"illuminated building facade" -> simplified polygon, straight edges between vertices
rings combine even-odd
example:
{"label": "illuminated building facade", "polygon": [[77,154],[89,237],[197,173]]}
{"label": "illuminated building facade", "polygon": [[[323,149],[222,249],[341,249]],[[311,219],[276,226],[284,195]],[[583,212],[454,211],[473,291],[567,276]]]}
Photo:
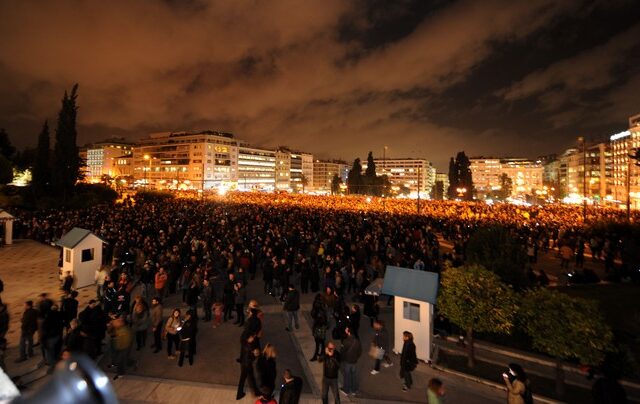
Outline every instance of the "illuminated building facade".
{"label": "illuminated building facade", "polygon": [[347,163],[342,161],[326,161],[316,160],[313,164],[313,175],[312,188],[317,191],[326,192],[331,192],[332,181],[335,175],[338,175],[342,182],[345,183],[349,169]]}
{"label": "illuminated building facade", "polygon": [[255,190],[273,191],[275,187],[275,169],[276,161],[275,152],[271,150],[253,147],[247,144],[241,144],[238,149],[238,176],[237,189],[246,191]]}
{"label": "illuminated building facade", "polygon": [[232,134],[213,131],[203,131],[199,132],[167,132],[151,134],[147,139],[142,139],[133,150],[133,169],[135,177],[139,184],[161,189],[202,190],[214,188],[230,188],[236,185],[238,177],[238,143]]}
{"label": "illuminated building facade", "polygon": [[[391,185],[396,192],[402,189],[408,189],[410,196],[414,197],[418,196],[418,190],[420,198],[427,198],[431,196],[435,185],[436,170],[427,159],[409,158],[388,158],[384,159],[374,159],[377,176],[386,175]],[[363,173],[367,167],[366,160],[362,163]]]}
{"label": "illuminated building facade", "polygon": [[101,181],[104,174],[112,178],[131,175],[130,165],[129,167],[117,164],[119,159],[125,159],[132,156],[133,144],[125,141],[124,139],[112,139],[92,144],[83,149],[80,155],[85,161],[86,166],[85,171],[85,181],[96,183]]}
{"label": "illuminated building facade", "polygon": [[640,146],[640,114],[629,117],[629,129],[611,136],[610,136],[612,160],[612,195],[613,199],[621,204],[626,204],[627,200],[627,187],[629,191],[630,206],[634,209],[640,209],[640,169],[629,156]]}

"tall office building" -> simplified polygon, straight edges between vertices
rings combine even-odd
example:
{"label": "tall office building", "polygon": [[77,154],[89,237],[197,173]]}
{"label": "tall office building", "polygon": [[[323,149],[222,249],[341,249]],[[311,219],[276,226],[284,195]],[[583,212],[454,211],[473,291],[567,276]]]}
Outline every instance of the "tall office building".
{"label": "tall office building", "polygon": [[120,138],[114,138],[89,145],[82,149],[80,155],[86,161],[85,181],[96,183],[101,181],[103,175],[107,175],[112,178],[131,175],[129,167],[118,164],[118,160],[125,159],[132,156],[133,143],[128,142]]}
{"label": "tall office building", "polygon": [[504,173],[512,180],[512,189],[511,196],[515,197],[529,194],[530,195],[537,190],[543,188],[543,174],[544,168],[540,162],[527,159],[515,158],[495,158],[475,157],[470,159],[470,166],[474,187],[477,193],[477,197],[481,199],[487,197],[493,192],[498,191],[502,187],[501,178]]}
{"label": "tall office building", "polygon": [[[377,175],[386,175],[391,185],[399,190],[403,188],[408,189],[410,195],[414,197],[418,196],[418,190],[420,198],[427,198],[431,196],[435,184],[436,170],[427,159],[411,158],[386,158],[384,159],[374,159]],[[362,164],[364,173],[368,165],[365,160]]]}
{"label": "tall office building", "polygon": [[472,173],[472,177],[473,185],[477,193],[477,197],[481,199],[499,189],[501,185],[500,178],[502,171],[502,167],[500,159],[497,158],[473,157],[469,159],[470,161],[470,169]]}
{"label": "tall office building", "polygon": [[276,162],[275,151],[266,149],[253,147],[247,144],[241,144],[238,149],[238,172],[237,189],[247,191],[253,190],[270,191],[275,190],[275,168]]}
{"label": "tall office building", "polygon": [[151,134],[148,138],[141,140],[133,150],[133,160],[134,174],[138,182],[143,185],[161,189],[205,190],[213,188],[229,188],[234,187],[238,179],[238,142],[232,134],[213,131],[201,131],[199,132],[167,132]]}
{"label": "tall office building", "polygon": [[313,190],[321,192],[330,192],[334,176],[338,175],[342,182],[346,184],[346,178],[349,168],[346,162],[336,160],[334,161],[327,161],[315,160],[313,166],[313,177],[312,186]]}
{"label": "tall office building", "polygon": [[629,117],[629,129],[611,136],[610,136],[612,160],[612,198],[622,204],[627,203],[627,196],[629,199],[631,208],[636,209],[640,209],[640,169],[628,155],[634,153],[636,149],[640,148],[640,114]]}

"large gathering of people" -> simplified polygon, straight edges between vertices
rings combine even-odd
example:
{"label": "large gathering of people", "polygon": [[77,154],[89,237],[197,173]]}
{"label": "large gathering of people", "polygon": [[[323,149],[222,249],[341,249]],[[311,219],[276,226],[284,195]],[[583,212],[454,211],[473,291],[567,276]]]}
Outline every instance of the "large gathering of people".
{"label": "large gathering of people", "polygon": [[[323,361],[324,375],[322,390],[323,402],[327,402],[330,389],[339,403],[337,368],[344,367],[344,394],[357,394],[358,384],[355,364],[362,353],[359,331],[362,310],[375,334],[371,342],[372,376],[380,372],[380,366],[390,367],[388,336],[383,322],[376,317],[379,309],[376,297],[363,293],[373,280],[384,275],[386,264],[436,272],[443,269],[443,261],[461,253],[464,240],[479,226],[499,223],[514,232],[533,261],[537,249],[571,246],[570,260],[587,245],[594,257],[612,260],[622,247],[606,234],[590,234],[580,208],[554,205],[522,207],[512,205],[438,201],[416,201],[343,196],[322,197],[302,195],[249,193],[232,193],[220,198],[174,198],[158,200],[140,194],[114,206],[99,206],[82,210],[50,210],[18,213],[21,221],[16,230],[20,235],[50,244],[75,227],[89,229],[105,241],[104,267],[95,274],[97,296],[81,309],[71,282],[64,282],[64,297],[59,303],[42,294],[37,302],[26,301],[22,323],[19,362],[35,354],[34,346],[41,345],[43,364],[52,368],[58,359],[78,350],[96,359],[106,348],[117,379],[126,373],[132,349],[162,351],[179,366],[193,365],[198,353],[198,330],[206,323],[215,328],[231,321],[243,330],[239,343],[240,378],[236,398],[245,397],[245,384],[258,399],[270,403],[276,391],[276,347],[263,341],[264,317],[255,296],[248,295],[247,284],[262,281],[262,292],[280,300],[287,319],[286,331],[299,328],[300,295],[315,294],[311,312],[315,348],[310,361]],[[417,363],[412,334],[407,332],[399,369],[405,390],[412,388],[411,372]],[[279,402],[295,403],[300,395],[302,379],[285,370]],[[614,210],[590,208],[590,214],[616,221],[625,219],[623,214]],[[164,304],[173,295],[184,303],[163,317]],[[454,243],[453,255],[443,255],[439,244],[443,238]],[[343,341],[340,348],[332,341]]]}

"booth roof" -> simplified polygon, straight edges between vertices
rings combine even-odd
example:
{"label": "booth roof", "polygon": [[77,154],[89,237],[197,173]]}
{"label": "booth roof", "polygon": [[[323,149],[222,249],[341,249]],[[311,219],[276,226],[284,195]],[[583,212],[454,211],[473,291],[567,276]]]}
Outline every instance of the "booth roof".
{"label": "booth roof", "polygon": [[430,303],[435,305],[437,297],[439,282],[439,275],[436,273],[392,266],[387,266],[382,287],[381,294],[390,295],[407,298]]}
{"label": "booth roof", "polygon": [[[92,234],[91,231],[81,228],[75,227],[56,242],[56,245],[63,247],[72,249],[76,246],[89,235]],[[94,235],[95,237],[100,238]]]}

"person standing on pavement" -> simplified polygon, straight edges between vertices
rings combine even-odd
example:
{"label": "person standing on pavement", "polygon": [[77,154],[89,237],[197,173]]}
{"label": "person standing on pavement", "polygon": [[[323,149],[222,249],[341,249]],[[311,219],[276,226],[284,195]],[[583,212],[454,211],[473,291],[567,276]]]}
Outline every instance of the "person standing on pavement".
{"label": "person standing on pavement", "polygon": [[101,266],[95,273],[94,277],[95,281],[96,291],[96,296],[98,300],[102,301],[104,296],[104,287],[105,281],[107,277],[107,273],[105,269]]}
{"label": "person standing on pavement", "polygon": [[212,320],[212,312],[213,298],[214,296],[213,292],[213,288],[210,283],[209,279],[204,278],[203,282],[203,286],[200,295],[202,300],[204,316],[204,321],[208,322]]}
{"label": "person standing on pavement", "polygon": [[284,370],[283,377],[283,383],[281,386],[279,398],[281,404],[298,404],[300,397],[303,383],[301,377],[293,376],[289,368]]}
{"label": "person standing on pavement", "polygon": [[147,306],[145,302],[141,300],[136,303],[133,308],[133,312],[131,316],[132,329],[135,333],[136,345],[136,350],[138,351],[143,348],[146,344],[148,330],[151,324],[149,311]]}
{"label": "person standing on pavement", "polygon": [[21,322],[20,349],[20,355],[16,362],[16,363],[25,361],[34,355],[33,347],[34,343],[33,337],[38,328],[38,314],[37,310],[33,308],[33,301],[30,300],[25,303],[25,308]]}
{"label": "person standing on pavement", "polygon": [[113,380],[116,380],[125,374],[129,356],[129,352],[132,340],[131,331],[121,316],[112,321],[112,325],[114,328],[114,350],[113,352],[115,357],[113,361],[117,368],[117,373]]}
{"label": "person standing on pavement", "polygon": [[531,392],[529,388],[529,382],[526,374],[523,368],[519,364],[511,363],[509,367],[508,373],[503,373],[503,379],[507,388],[507,404],[531,404],[533,401],[531,396]]}
{"label": "person standing on pavement", "polygon": [[369,372],[373,375],[379,374],[380,369],[380,365],[383,359],[385,360],[385,368],[389,367],[393,365],[388,355],[389,345],[389,340],[388,333],[384,324],[381,320],[376,320],[374,323],[374,336],[372,342],[372,352],[375,348],[375,356],[374,369]]}
{"label": "person standing on pavement", "polygon": [[236,315],[237,319],[234,325],[239,325],[240,327],[244,327],[245,319],[244,305],[245,305],[247,298],[247,293],[246,288],[242,281],[237,281],[234,288],[235,294],[235,303]]}
{"label": "person standing on pavement", "polygon": [[322,395],[322,400],[323,404],[328,404],[328,397],[329,389],[333,390],[334,402],[336,404],[340,404],[340,395],[338,387],[338,380],[340,365],[340,359],[333,342],[329,342],[325,350],[325,355],[323,363]]}
{"label": "person standing on pavement", "polygon": [[61,311],[63,318],[64,324],[67,331],[70,327],[71,320],[76,319],[78,315],[78,306],[79,304],[77,299],[78,293],[77,291],[71,291],[61,302]]}
{"label": "person standing on pavement", "polygon": [[260,389],[265,388],[272,394],[275,390],[275,385],[277,374],[276,360],[277,354],[274,346],[270,344],[266,344],[261,356],[257,359],[256,364],[255,378],[257,385]]}
{"label": "person standing on pavement", "polygon": [[295,329],[299,329],[298,312],[300,305],[300,299],[299,292],[295,288],[293,284],[288,284],[288,291],[284,300],[283,308],[287,315],[287,324],[286,331],[291,331],[295,323]]}
{"label": "person standing on pavement", "polygon": [[58,360],[62,346],[62,337],[64,325],[62,315],[59,311],[57,304],[53,304],[48,312],[42,324],[42,341],[45,364],[50,367],[49,371],[53,371],[53,368]]}
{"label": "person standing on pavement", "polygon": [[154,348],[154,353],[159,352],[162,348],[163,317],[163,307],[158,296],[152,299],[152,307],[150,311],[151,323],[152,330],[154,338],[154,344],[150,347]]}
{"label": "person standing on pavement", "polygon": [[258,393],[255,378],[254,367],[255,362],[260,355],[260,349],[256,346],[255,336],[251,335],[242,340],[241,344],[241,355],[240,359],[241,371],[238,386],[236,400],[241,400],[246,395],[244,391],[245,383],[248,379],[250,390],[251,388],[257,397]]}
{"label": "person standing on pavement", "polygon": [[361,317],[361,313],[359,305],[353,304],[351,307],[349,315],[347,317],[348,321],[348,325],[352,333],[355,338],[359,339],[359,332]]}
{"label": "person standing on pavement", "polygon": [[188,310],[185,314],[185,318],[182,326],[178,328],[180,340],[180,354],[178,364],[179,368],[183,366],[184,357],[186,352],[188,352],[189,365],[193,365],[195,350],[196,327],[194,321],[195,321],[192,310]]}
{"label": "person standing on pavement", "polygon": [[173,354],[173,346],[175,345],[177,351],[179,348],[179,344],[180,340],[178,334],[179,330],[177,329],[182,326],[181,311],[176,308],[172,313],[171,317],[167,321],[164,327],[164,334],[167,340],[167,353],[169,359],[175,359],[175,356]]}
{"label": "person standing on pavement", "polygon": [[410,389],[413,383],[411,372],[417,367],[418,361],[416,353],[416,348],[413,339],[412,333],[408,331],[403,331],[403,338],[404,342],[401,354],[400,365],[400,377],[404,379],[404,383],[402,390],[406,392]]}
{"label": "person standing on pavement", "polygon": [[427,404],[441,404],[442,402],[441,397],[444,397],[445,392],[442,381],[437,378],[433,378],[428,381],[427,400]]}
{"label": "person standing on pavement", "polygon": [[313,320],[312,331],[315,343],[314,353],[310,361],[322,360],[324,353],[326,335],[327,325],[327,316],[325,307],[323,302],[322,295],[318,293],[316,296],[312,306],[312,309],[310,314]]}
{"label": "person standing on pavement", "polygon": [[156,292],[156,296],[160,298],[164,298],[167,282],[168,280],[168,276],[163,267],[160,267],[158,271],[155,275],[154,285]]}
{"label": "person standing on pavement", "polygon": [[346,337],[343,341],[340,355],[343,365],[343,375],[344,377],[342,391],[348,395],[355,396],[358,391],[358,381],[357,364],[362,352],[362,347],[360,341],[352,334],[351,329],[348,327],[344,330]]}
{"label": "person standing on pavement", "polygon": [[235,278],[233,272],[228,275],[228,281],[224,284],[223,293],[224,315],[224,321],[225,323],[228,319],[232,319],[232,313],[235,307]]}

